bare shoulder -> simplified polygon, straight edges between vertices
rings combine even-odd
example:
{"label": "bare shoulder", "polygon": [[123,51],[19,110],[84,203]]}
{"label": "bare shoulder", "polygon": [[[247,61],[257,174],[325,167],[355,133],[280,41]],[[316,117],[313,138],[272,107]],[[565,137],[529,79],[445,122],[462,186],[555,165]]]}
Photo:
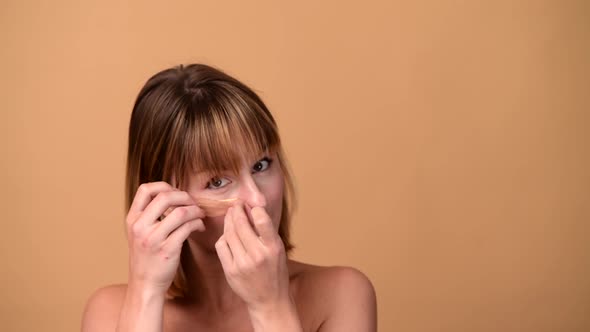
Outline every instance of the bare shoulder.
{"label": "bare shoulder", "polygon": [[296,272],[298,298],[309,308],[321,317],[315,317],[318,326],[317,331],[376,331],[377,308],[375,288],[368,276],[356,268],[345,266],[320,266],[291,261],[292,271]]}
{"label": "bare shoulder", "polygon": [[93,292],[87,301],[82,318],[82,332],[103,331],[115,331],[120,311],[124,301],[127,287],[124,283],[102,287]]}
{"label": "bare shoulder", "polygon": [[297,278],[300,283],[304,283],[306,287],[335,290],[341,288],[346,288],[355,291],[375,292],[371,281],[364,273],[354,267],[342,266],[323,266],[308,264],[292,260],[288,263],[290,263],[292,277]]}

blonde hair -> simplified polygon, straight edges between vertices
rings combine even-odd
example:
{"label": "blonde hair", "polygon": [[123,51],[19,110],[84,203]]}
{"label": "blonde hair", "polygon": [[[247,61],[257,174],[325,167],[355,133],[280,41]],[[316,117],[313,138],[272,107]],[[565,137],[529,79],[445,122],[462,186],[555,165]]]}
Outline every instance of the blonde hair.
{"label": "blonde hair", "polygon": [[[150,78],[141,90],[135,102],[130,121],[126,174],[126,210],[128,211],[140,184],[158,181],[174,181],[177,187],[182,188],[185,184],[189,172],[206,171],[216,174],[228,169],[238,174],[241,160],[245,158],[253,159],[265,151],[277,152],[277,160],[284,174],[285,188],[282,205],[283,210],[278,231],[288,254],[294,247],[290,240],[290,221],[296,205],[294,184],[284,154],[275,120],[259,96],[244,84],[220,70],[204,64],[192,64],[186,66],[182,65],[161,71]],[[167,295],[174,297],[186,297],[188,293],[183,261],[187,260],[188,248],[186,240],[181,253],[181,263]]]}

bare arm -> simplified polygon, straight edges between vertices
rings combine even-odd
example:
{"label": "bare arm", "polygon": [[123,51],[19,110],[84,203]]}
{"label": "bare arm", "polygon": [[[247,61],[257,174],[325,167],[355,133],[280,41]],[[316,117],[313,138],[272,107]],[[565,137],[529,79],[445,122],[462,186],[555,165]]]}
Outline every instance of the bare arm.
{"label": "bare arm", "polygon": [[130,286],[127,291],[123,305],[120,314],[116,331],[121,332],[141,331],[150,332],[163,332],[163,309],[165,298],[160,292],[145,290],[140,288],[134,289],[135,287]]}
{"label": "bare arm", "polygon": [[277,331],[288,332],[303,332],[300,319],[294,302],[292,300],[272,307],[265,310],[253,311],[249,311],[251,321],[255,332]]}
{"label": "bare arm", "polygon": [[[87,303],[82,324],[82,332],[103,331],[130,332],[134,331],[149,332],[161,332],[163,328],[163,310],[166,291],[172,282],[179,265],[182,244],[193,231],[204,231],[205,227],[202,220],[204,213],[196,204],[194,200],[187,192],[181,191],[164,182],[143,183],[138,189],[126,218],[127,231],[129,246],[129,287],[107,287],[100,289],[93,294]],[[171,209],[170,213],[164,214]]]}

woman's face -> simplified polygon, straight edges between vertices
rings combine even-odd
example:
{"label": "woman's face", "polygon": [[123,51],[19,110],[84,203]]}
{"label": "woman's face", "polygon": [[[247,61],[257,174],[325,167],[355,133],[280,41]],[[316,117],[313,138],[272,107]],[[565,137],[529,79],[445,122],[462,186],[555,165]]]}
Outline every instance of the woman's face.
{"label": "woman's face", "polygon": [[[252,160],[242,160],[239,175],[234,175],[229,171],[216,176],[206,172],[200,172],[188,177],[186,191],[196,199],[202,198],[216,200],[237,198],[250,208],[258,206],[264,207],[271,218],[277,231],[282,213],[282,206],[284,186],[283,173],[276,154],[263,154]],[[215,217],[206,217],[204,221],[206,232],[194,232],[190,237],[200,242],[204,240],[208,242],[215,241],[223,234],[224,215]]]}

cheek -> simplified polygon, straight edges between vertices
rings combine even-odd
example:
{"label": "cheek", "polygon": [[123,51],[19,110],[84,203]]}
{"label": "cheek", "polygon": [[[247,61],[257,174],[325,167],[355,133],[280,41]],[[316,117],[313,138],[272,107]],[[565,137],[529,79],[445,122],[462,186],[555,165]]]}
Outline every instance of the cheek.
{"label": "cheek", "polygon": [[267,202],[267,210],[271,217],[277,229],[280,222],[282,211],[282,207],[284,191],[284,184],[282,178],[278,178],[271,183],[267,188],[266,194]]}
{"label": "cheek", "polygon": [[270,188],[268,196],[269,200],[274,204],[278,203],[276,202],[281,202],[283,197],[284,191],[283,181],[281,180],[277,180]]}

